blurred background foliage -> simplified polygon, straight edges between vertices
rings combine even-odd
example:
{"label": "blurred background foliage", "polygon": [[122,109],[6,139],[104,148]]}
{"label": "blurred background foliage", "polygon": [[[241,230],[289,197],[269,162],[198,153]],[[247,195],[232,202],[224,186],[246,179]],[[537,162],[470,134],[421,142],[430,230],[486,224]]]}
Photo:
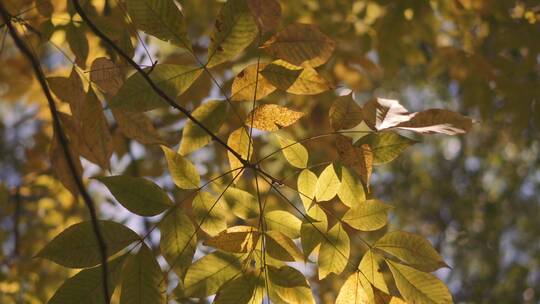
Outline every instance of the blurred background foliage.
{"label": "blurred background foliage", "polygon": [[[475,117],[479,122],[470,134],[458,137],[432,136],[411,148],[392,164],[375,168],[372,185],[377,197],[396,205],[389,228],[419,233],[431,240],[452,268],[437,273],[450,287],[457,303],[539,303],[540,299],[540,91],[540,5],[537,1],[483,0],[379,0],[367,1],[339,0],[281,0],[283,12],[281,27],[292,22],[314,23],[337,42],[335,54],[319,71],[340,89],[351,88],[360,104],[375,96],[399,99],[408,109],[417,110],[432,107],[444,107]],[[32,258],[41,247],[65,227],[86,218],[85,206],[76,202],[51,174],[48,152],[52,131],[46,103],[28,64],[18,51],[2,26],[0,30],[0,271],[0,302],[40,303],[46,301],[65,278],[73,273],[50,262]],[[69,76],[75,56],[84,76],[95,58],[105,56],[116,58],[116,54],[102,45],[81,23],[66,0],[2,0],[18,21],[19,30],[41,61],[48,75]],[[145,66],[154,62],[189,63],[194,60],[178,49],[136,31],[126,18],[121,0],[86,1],[103,29]],[[111,124],[115,143],[111,172],[148,176],[167,184],[164,159],[158,146],[142,145],[128,139]],[[295,96],[276,93],[267,97],[275,103],[288,104],[307,114],[294,129],[294,136],[301,138],[330,131],[328,110],[337,92],[312,96]],[[177,0],[182,8],[196,52],[204,56],[215,17],[222,3],[214,0]],[[162,138],[171,145],[177,145],[184,119],[175,112],[161,109],[149,113]],[[212,72],[228,91],[234,76],[246,65],[254,62],[259,51],[254,44],[233,64],[219,65]],[[90,188],[100,203],[101,217],[127,221],[141,233],[153,218],[141,223],[117,211],[96,182],[89,181]],[[207,96],[219,97],[219,91],[204,74],[178,101],[192,110]],[[201,173],[223,172],[227,165],[226,153],[212,145],[196,155]],[[306,143],[314,163],[337,159],[330,138]],[[331,303],[343,281],[324,280],[315,288],[322,303]],[[268,171],[284,176],[290,173],[280,157],[267,162]],[[261,156],[276,148],[264,135],[256,134]],[[98,173],[100,169],[85,161],[85,178]],[[248,113],[250,106],[242,104],[236,109],[244,115]],[[232,130],[239,126],[231,118],[225,128]],[[61,109],[69,112],[67,104],[61,104]]]}

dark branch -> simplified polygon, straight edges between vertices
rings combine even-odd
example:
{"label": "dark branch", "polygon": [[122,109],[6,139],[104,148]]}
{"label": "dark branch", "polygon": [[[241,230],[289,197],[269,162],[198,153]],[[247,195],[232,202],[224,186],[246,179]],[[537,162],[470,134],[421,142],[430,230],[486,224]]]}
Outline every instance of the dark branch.
{"label": "dark branch", "polygon": [[106,245],[100,230],[94,202],[87,191],[80,176],[78,175],[75,163],[69,150],[68,141],[60,123],[60,120],[57,113],[57,109],[51,92],[47,85],[46,78],[41,68],[39,61],[33,55],[29,48],[22,40],[12,23],[10,15],[4,6],[2,1],[0,1],[0,12],[11,36],[17,46],[23,54],[30,62],[42,89],[47,99],[53,122],[54,131],[57,135],[58,139],[67,162],[68,168],[85,203],[89,211],[93,230],[97,241],[101,259],[102,269],[102,279],[105,303],[109,303],[108,273],[107,254],[107,250]]}

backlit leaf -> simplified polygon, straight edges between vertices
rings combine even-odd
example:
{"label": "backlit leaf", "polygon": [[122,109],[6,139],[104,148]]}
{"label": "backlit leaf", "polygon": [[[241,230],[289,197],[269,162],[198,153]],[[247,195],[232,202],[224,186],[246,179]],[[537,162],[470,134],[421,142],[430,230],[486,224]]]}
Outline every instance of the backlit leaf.
{"label": "backlit leaf", "polygon": [[89,90],[81,107],[81,125],[82,137],[85,141],[95,159],[98,161],[98,165],[104,169],[109,169],[109,160],[113,152],[112,139],[106,119],[102,109],[102,105],[91,87]]}
{"label": "backlit leaf", "polygon": [[359,269],[370,283],[377,288],[386,293],[390,293],[386,282],[384,278],[384,274],[381,267],[384,263],[384,259],[379,255],[375,253],[371,250],[368,250],[364,255],[359,265]]}
{"label": "backlit leaf", "polygon": [[[248,158],[248,151],[250,155],[250,159],[253,154],[253,146],[250,137],[246,128],[241,127],[230,133],[227,143],[230,147],[240,154],[243,159],[250,161]],[[231,170],[242,168],[243,166],[242,162],[235,156],[229,151],[227,153]]]}
{"label": "backlit leaf", "polygon": [[248,252],[252,250],[257,243],[259,238],[260,234],[256,228],[249,226],[235,226],[227,229],[221,232],[217,235],[205,241],[204,244],[221,250],[235,253],[239,253]]}
{"label": "backlit leaf", "polygon": [[355,101],[352,97],[352,92],[351,94],[343,96],[338,97],[332,104],[329,111],[330,124],[335,131],[352,128],[356,126],[361,123],[363,118],[362,113],[362,109]]}
{"label": "backlit leaf", "polygon": [[248,114],[245,123],[247,126],[251,126],[252,118],[253,114],[253,127],[260,130],[269,131],[275,131],[293,124],[299,119],[305,115],[301,112],[298,112],[278,105],[272,104],[263,104],[255,108],[252,113]]}
{"label": "backlit leaf", "polygon": [[[87,221],[72,225],[64,230],[45,246],[36,256],[46,258],[66,267],[77,268],[91,267],[97,265],[101,262],[101,255],[91,222]],[[130,229],[123,225],[110,221],[99,221],[99,227],[105,243],[107,247],[107,255],[111,256],[135,241],[139,239],[138,235]]]}
{"label": "backlit leaf", "polygon": [[169,170],[172,178],[174,182],[179,188],[186,189],[198,189],[200,182],[200,177],[195,166],[187,159],[165,146],[162,146],[162,150],[163,150],[166,157]]}
{"label": "backlit leaf", "polygon": [[315,204],[306,212],[310,220],[306,219],[305,218],[301,226],[301,242],[303,251],[306,259],[324,239],[323,234],[327,231],[328,227],[328,220],[326,215],[322,208]]}
{"label": "backlit leaf", "polygon": [[82,68],[86,68],[86,61],[88,57],[89,53],[89,45],[88,40],[86,36],[84,28],[81,26],[76,26],[75,23],[69,23],[66,27],[66,39],[69,45],[71,50],[76,57],[75,60],[78,66]]}
{"label": "backlit leaf", "polygon": [[367,293],[364,289],[360,278],[361,274],[359,272],[355,272],[349,276],[341,288],[334,304],[366,304],[370,303]]}
{"label": "backlit leaf", "polygon": [[147,179],[140,177],[133,177],[125,175],[117,175],[119,176],[100,177],[96,178],[105,185],[120,204],[133,213],[143,216],[153,216],[159,214],[168,208],[173,205],[173,204],[166,192],[153,182]]}
{"label": "backlit leaf", "polygon": [[196,222],[200,225],[201,229],[211,235],[216,235],[227,228],[226,218],[225,218],[227,211],[225,203],[222,198],[218,198],[207,192],[202,191],[197,193],[192,203],[192,207]]}
{"label": "backlit leaf", "polygon": [[304,206],[304,208],[307,212],[310,209],[311,205],[315,198],[315,194],[317,189],[317,175],[308,169],[303,169],[298,176],[297,185],[297,190]]}
{"label": "backlit leaf", "polygon": [[397,100],[381,98],[373,99],[366,103],[363,108],[363,117],[367,124],[374,130],[383,130],[398,125],[399,123],[408,121],[411,119],[411,115],[406,108],[403,107]]}
{"label": "backlit leaf", "polygon": [[211,41],[208,51],[208,61],[207,66],[212,67],[231,59],[235,57],[250,44],[257,35],[257,26],[247,6],[246,0],[228,0],[222,7],[218,15],[214,25],[214,29],[210,37]]}
{"label": "backlit leaf", "polygon": [[92,63],[90,70],[90,80],[97,85],[100,89],[109,94],[113,97],[118,91],[123,83],[122,73],[121,72],[120,67],[116,65],[113,61],[108,58],[104,57],[100,57],[95,59]]}
{"label": "backlit leaf", "polygon": [[165,141],[160,136],[149,118],[144,113],[131,111],[122,109],[111,109],[120,130],[126,137],[134,139],[143,144],[165,144]]}
{"label": "backlit leaf", "polygon": [[374,248],[380,250],[397,258],[403,262],[413,267],[423,271],[434,271],[442,267],[447,267],[447,265],[429,242],[421,236],[406,232],[399,231],[395,231],[386,234],[375,243]]}
{"label": "backlit leaf", "polygon": [[297,239],[300,235],[300,227],[302,223],[301,220],[289,212],[284,211],[280,210],[273,210],[275,211],[265,212],[265,221],[267,229],[270,230],[278,231],[291,238],[292,239]]}
{"label": "backlit leaf", "polygon": [[264,32],[270,31],[274,29],[278,26],[281,16],[281,6],[277,0],[247,0],[248,7],[252,15],[260,30]]}
{"label": "backlit leaf", "polygon": [[268,276],[270,285],[267,289],[272,303],[281,304],[304,304],[315,303],[310,287],[306,279],[301,272],[289,266],[283,266],[279,268],[268,266]]}
{"label": "backlit leaf", "polygon": [[165,288],[162,271],[151,250],[143,243],[138,253],[128,258],[125,268],[122,274],[123,278],[120,299],[120,304],[143,303],[156,304],[165,302]]}
{"label": "backlit leaf", "polygon": [[273,36],[260,47],[264,49],[270,54],[276,57],[298,66],[307,66],[316,67],[326,62],[332,54],[336,43],[319,30],[317,26],[309,24],[294,23],[288,26]]}
{"label": "backlit leaf", "polygon": [[338,134],[336,138],[336,145],[337,151],[342,161],[353,169],[360,177],[362,182],[367,189],[369,186],[372,171],[373,159],[373,154],[370,147],[364,143],[359,147],[352,145],[352,140],[349,138],[342,135]]}
{"label": "backlit leaf", "polygon": [[407,303],[431,303],[436,304],[453,303],[452,297],[448,289],[443,282],[433,275],[429,273],[422,272],[410,267],[386,260],[394,277],[398,290]]}
{"label": "backlit leaf", "polygon": [[344,166],[340,167],[341,178],[341,182],[337,194],[339,198],[343,203],[349,207],[355,206],[365,200],[365,195],[364,190],[362,186],[357,179],[349,169]]}
{"label": "backlit leaf", "polygon": [[[265,97],[275,91],[276,87],[270,83],[267,79],[260,75],[260,71],[262,71],[267,64],[260,63],[259,66],[259,74],[257,77],[257,64],[249,65],[236,76],[233,82],[231,90],[231,100],[236,101],[248,101],[259,100]],[[255,88],[257,89],[255,96]]]}
{"label": "backlit leaf", "polygon": [[296,262],[303,261],[304,257],[292,240],[288,237],[282,233],[278,231],[266,231],[266,246],[267,254],[272,257],[279,260],[284,261],[298,261]]}
{"label": "backlit leaf", "polygon": [[[53,135],[52,142],[49,150],[49,154],[51,162],[51,166],[55,174],[64,187],[72,193],[74,197],[78,197],[79,191],[75,178],[67,160],[65,152],[56,132]],[[76,175],[81,179],[82,171],[82,166],[79,157],[79,153],[73,143],[69,142],[68,145],[68,151],[75,167]]]}
{"label": "backlit leaf", "polygon": [[159,224],[160,234],[161,232],[160,248],[161,252],[166,260],[180,278],[183,278],[188,267],[191,263],[196,249],[197,239],[195,232],[195,228],[189,217],[185,213],[181,207],[176,207],[171,210],[170,214],[166,214]]}
{"label": "backlit leaf", "polygon": [[[156,108],[169,106],[167,102],[155,92],[141,74],[137,72],[131,75],[110,102],[110,107],[135,112],[145,112]],[[201,69],[197,67],[169,64],[159,64],[154,66],[149,76],[154,83],[165,93],[170,97],[174,98],[185,92],[197,78],[201,74]],[[148,72],[150,68],[147,68],[143,71]]]}
{"label": "backlit leaf", "polygon": [[[207,129],[214,133],[218,132],[226,117],[227,105],[224,101],[212,100],[214,101],[209,101],[201,105],[194,110],[192,114],[194,118],[204,125]],[[179,151],[180,155],[186,155],[208,144],[211,140],[210,135],[190,120],[188,120],[183,130],[182,140],[180,144]]]}
{"label": "backlit leaf", "polygon": [[241,272],[241,263],[234,255],[219,251],[215,251],[198,260],[189,267],[184,282],[186,296],[199,298],[209,296],[215,294],[221,286]]}
{"label": "backlit leaf", "polygon": [[135,26],[148,34],[160,39],[188,49],[192,48],[187,35],[187,30],[182,13],[172,0],[126,0],[128,12]]}
{"label": "backlit leaf", "polygon": [[352,227],[358,230],[367,231],[372,231],[377,230],[385,226],[387,222],[388,212],[392,207],[392,206],[374,199],[364,201],[355,203],[343,216],[343,220]]}
{"label": "backlit leaf", "polygon": [[245,220],[251,218],[259,216],[259,204],[256,198],[251,194],[243,190],[233,187],[229,187],[225,193],[224,193],[223,197],[229,207],[236,216]]}
{"label": "backlit leaf", "polygon": [[[47,303],[54,304],[76,303],[89,304],[98,304],[105,303],[103,294],[102,271],[102,266],[98,266],[82,270],[72,277],[66,280]],[[121,273],[126,256],[124,255],[113,260],[108,263],[108,280],[109,292],[112,293],[119,281]]]}
{"label": "backlit leaf", "polygon": [[220,289],[213,303],[218,304],[241,304],[260,303],[263,301],[264,293],[264,277],[259,273],[253,273],[243,273],[237,277],[223,285]]}
{"label": "backlit leaf", "polygon": [[271,84],[280,89],[289,93],[299,95],[315,95],[329,90],[333,88],[328,82],[328,81],[318,74],[316,70],[310,67],[300,67],[293,65],[281,60],[277,60],[268,65],[260,72]]}
{"label": "backlit leaf", "polygon": [[279,143],[282,150],[281,150],[285,158],[292,166],[303,169],[307,166],[309,157],[307,149],[301,144],[295,141],[284,136],[276,135]]}
{"label": "backlit leaf", "polygon": [[333,164],[329,164],[321,173],[317,180],[315,196],[317,201],[320,202],[324,201],[328,201],[335,197],[340,186],[340,181],[335,171]]}
{"label": "backlit leaf", "polygon": [[382,133],[371,133],[361,138],[355,145],[367,144],[370,148],[373,154],[373,164],[381,164],[389,162],[396,158],[405,150],[410,146],[416,143],[416,141],[392,132],[386,132]]}
{"label": "backlit leaf", "polygon": [[348,235],[339,222],[338,222],[329,230],[326,236],[323,240],[319,251],[318,262],[318,271],[319,279],[321,280],[328,276],[331,273],[340,274],[345,268],[347,264],[350,252],[350,240]]}

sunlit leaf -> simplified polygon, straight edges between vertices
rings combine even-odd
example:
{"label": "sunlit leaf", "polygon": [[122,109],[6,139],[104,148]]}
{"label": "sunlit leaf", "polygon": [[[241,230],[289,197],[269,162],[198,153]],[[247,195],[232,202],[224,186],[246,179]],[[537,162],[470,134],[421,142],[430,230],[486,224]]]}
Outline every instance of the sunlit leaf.
{"label": "sunlit leaf", "polygon": [[337,192],[338,197],[343,203],[349,207],[351,207],[364,201],[365,197],[364,189],[357,179],[349,169],[344,166],[340,166],[341,179],[341,183],[339,188]]}
{"label": "sunlit leaf", "polygon": [[[97,240],[94,233],[91,222],[85,221],[71,226],[64,230],[45,246],[37,255],[37,257],[46,258],[66,267],[75,268],[79,268],[95,266],[101,262],[101,256]],[[107,248],[107,255],[111,256],[135,241],[139,239],[138,235],[130,229],[123,225],[110,221],[98,221],[99,228]]]}
{"label": "sunlit leaf", "polygon": [[184,281],[185,289],[185,294],[190,297],[204,297],[215,294],[221,286],[241,272],[241,263],[234,255],[219,251],[215,251],[198,260],[189,267]]}
{"label": "sunlit leaf", "polygon": [[350,275],[342,286],[340,290],[336,299],[335,304],[366,304],[370,303],[367,293],[364,289],[360,278],[361,274],[359,272],[355,272]]}
{"label": "sunlit leaf", "polygon": [[352,97],[352,92],[351,94],[343,96],[338,97],[332,104],[329,111],[329,115],[330,123],[333,129],[337,131],[344,129],[348,129],[352,128],[361,123],[363,118],[362,113],[362,109],[355,101]]}
{"label": "sunlit leaf", "polygon": [[218,15],[214,25],[214,29],[210,37],[211,41],[208,51],[208,61],[207,66],[212,67],[238,56],[242,50],[249,46],[258,33],[256,24],[251,14],[247,5],[246,0],[228,0],[222,7]]}
{"label": "sunlit leaf", "polygon": [[[252,142],[250,138],[249,134],[246,128],[240,127],[234,131],[230,134],[228,139],[227,144],[239,154],[245,160],[251,161],[248,158],[248,152],[250,157],[250,159],[254,152]],[[235,156],[229,151],[227,153],[231,170],[242,168],[243,166],[242,162]]]}
{"label": "sunlit leaf", "polygon": [[[194,110],[192,114],[194,118],[204,125],[207,129],[214,133],[218,132],[226,117],[227,105],[224,101],[212,100],[214,101],[209,101],[201,105]],[[182,140],[180,144],[179,151],[180,155],[186,155],[208,144],[211,140],[210,135],[204,131],[201,127],[197,126],[193,121],[188,120],[183,130]]]}
{"label": "sunlit leaf", "polygon": [[251,218],[259,216],[259,204],[256,198],[251,194],[243,190],[233,187],[229,187],[225,193],[224,193],[223,197],[229,207],[236,216],[245,220]]}
{"label": "sunlit leaf", "polygon": [[85,141],[95,159],[98,161],[98,165],[104,169],[109,169],[109,160],[113,152],[112,139],[106,119],[103,111],[101,102],[98,99],[92,88],[89,88],[89,90],[84,101],[81,106],[81,125],[82,137]]}
{"label": "sunlit leaf", "polygon": [[304,219],[304,220],[301,226],[301,241],[302,247],[305,257],[309,256],[319,245],[325,239],[323,234],[327,231],[328,227],[328,220],[326,215],[322,208],[315,203],[307,212],[308,219]]}
{"label": "sunlit leaf", "polygon": [[388,220],[388,211],[393,207],[376,199],[372,199],[361,202],[357,202],[344,214],[342,220],[355,229],[365,231],[372,231],[377,230],[385,226]]}
{"label": "sunlit leaf", "polygon": [[276,0],[247,0],[248,7],[253,17],[259,28],[263,32],[270,31],[274,29],[278,26],[281,16],[281,8],[280,3]]}
{"label": "sunlit leaf", "polygon": [[227,228],[226,218],[225,218],[227,211],[225,202],[220,197],[219,199],[213,195],[204,191],[202,191],[197,193],[192,203],[193,212],[197,222],[200,226],[202,230],[206,232],[210,235],[216,235]]}
{"label": "sunlit leaf", "polygon": [[[259,74],[257,77],[257,64],[253,64],[248,66],[239,73],[235,78],[232,84],[231,93],[231,100],[236,101],[248,101],[259,100],[265,97],[275,91],[276,87],[260,74],[260,72],[265,68],[267,64],[260,63],[259,65]],[[256,95],[255,92],[255,87],[256,89]]]}
{"label": "sunlit leaf", "polygon": [[289,266],[283,266],[279,268],[276,268],[272,266],[268,266],[268,276],[270,285],[267,289],[272,303],[281,304],[304,304],[315,303],[310,287],[306,279],[301,272]]}
{"label": "sunlit leaf", "polygon": [[170,174],[172,178],[174,183],[179,187],[183,189],[198,189],[200,182],[200,177],[195,166],[187,159],[165,146],[162,146],[167,162]]}
{"label": "sunlit leaf", "polygon": [[359,265],[359,269],[370,283],[377,288],[386,293],[390,293],[386,282],[384,278],[384,274],[381,267],[384,263],[384,259],[379,255],[375,253],[371,250],[368,250],[364,255]]}
{"label": "sunlit leaf", "polygon": [[314,200],[317,187],[317,175],[308,169],[304,169],[299,173],[297,181],[297,190],[299,193],[300,198],[304,206],[304,208],[307,212],[310,209],[311,205]]}
{"label": "sunlit leaf", "polygon": [[407,303],[453,303],[452,297],[448,289],[443,282],[438,279],[434,275],[416,270],[416,269],[387,260],[387,263],[392,273],[398,289]]}
{"label": "sunlit leaf", "polygon": [[159,214],[168,208],[173,205],[173,204],[166,192],[153,182],[147,179],[140,177],[133,177],[125,175],[117,175],[119,176],[100,177],[96,178],[105,185],[120,204],[130,211],[142,216],[153,216]]}
{"label": "sunlit leaf", "polygon": [[[104,298],[104,294],[102,279],[102,266],[97,266],[95,267],[82,270],[75,275],[64,282],[47,303],[54,304],[75,303],[92,304],[105,303]],[[113,260],[108,263],[108,280],[109,292],[112,293],[119,281],[121,273],[126,256],[124,255]]]}
{"label": "sunlit leaf", "polygon": [[159,224],[160,234],[161,232],[160,248],[161,252],[166,260],[179,277],[183,278],[188,267],[191,263],[196,249],[197,239],[194,226],[190,219],[180,207],[176,207],[171,210],[171,212],[164,217]]}
{"label": "sunlit leaf", "polygon": [[355,144],[356,146],[366,144],[369,146],[373,154],[373,164],[381,164],[389,162],[396,158],[405,150],[410,146],[418,142],[393,132],[385,132],[383,133],[372,133],[362,138]]}
{"label": "sunlit leaf", "polygon": [[307,167],[309,157],[307,149],[301,144],[295,141],[284,136],[276,135],[280,146],[282,150],[281,150],[285,158],[292,166],[303,169]]}
{"label": "sunlit leaf", "polygon": [[278,231],[291,238],[292,239],[297,239],[300,235],[300,227],[302,223],[301,220],[289,212],[284,211],[280,210],[273,210],[275,211],[266,212],[264,213],[266,226],[268,230],[273,230]]}
{"label": "sunlit leaf", "polygon": [[204,244],[221,250],[235,253],[239,253],[248,252],[252,250],[257,243],[259,238],[260,234],[256,228],[249,226],[235,226],[227,229],[221,232],[217,235],[205,241]]}
{"label": "sunlit leaf", "polygon": [[352,145],[352,140],[349,138],[342,135],[338,134],[336,138],[336,148],[341,160],[347,165],[351,167],[360,177],[362,182],[367,189],[369,186],[372,171],[373,159],[373,154],[370,147],[364,143],[359,147]]}
{"label": "sunlit leaf", "polygon": [[315,95],[332,89],[332,87],[327,80],[320,76],[316,70],[310,67],[300,67],[293,65],[281,60],[277,60],[267,65],[261,72],[261,73],[271,84],[280,89],[289,93],[299,95]]}
{"label": "sunlit leaf", "polygon": [[[135,112],[145,112],[156,108],[169,106],[167,102],[155,92],[141,74],[137,72],[131,75],[110,102],[110,107]],[[152,81],[165,93],[170,97],[174,98],[185,92],[197,78],[201,72],[200,68],[192,66],[188,66],[168,64],[159,64],[154,67],[149,75]],[[147,68],[143,70],[148,73],[151,68]]]}
{"label": "sunlit leaf", "polygon": [[304,257],[298,248],[291,239],[282,233],[278,231],[266,231],[266,248],[268,255],[276,259],[283,261],[303,261]]}
{"label": "sunlit leaf", "polygon": [[340,181],[335,171],[333,164],[329,164],[321,173],[317,180],[316,188],[315,197],[318,202],[328,201],[335,197],[340,186]]}
{"label": "sunlit leaf", "polygon": [[406,108],[403,107],[397,100],[381,98],[373,99],[366,103],[363,108],[363,117],[368,126],[375,130],[381,130],[396,126],[400,123],[408,121],[411,119],[411,115]]}
{"label": "sunlit leaf", "polygon": [[422,237],[411,233],[399,231],[394,231],[385,235],[375,243],[374,248],[380,250],[397,258],[403,262],[411,266],[420,270],[429,272],[434,271],[442,267],[448,267],[442,258],[428,241]]}
{"label": "sunlit leaf", "polygon": [[138,253],[128,258],[126,265],[122,274],[123,279],[120,298],[120,304],[143,303],[156,304],[165,302],[165,288],[162,271],[151,250],[143,243]]}
{"label": "sunlit leaf", "polygon": [[278,105],[272,104],[263,104],[255,108],[252,113],[248,114],[248,115],[244,123],[248,126],[250,126],[253,118],[253,127],[260,130],[269,131],[275,131],[287,126],[291,125],[305,115],[301,112],[298,112]]}
{"label": "sunlit leaf", "polygon": [[350,240],[348,235],[339,222],[338,222],[329,230],[322,242],[318,258],[318,275],[320,280],[324,279],[331,273],[340,274],[345,268],[349,259],[350,249]]}
{"label": "sunlit leaf", "polygon": [[126,3],[128,12],[135,26],[148,34],[165,41],[178,45],[187,49],[191,48],[187,33],[187,28],[182,13],[175,4],[175,2],[170,0],[127,0]]}
{"label": "sunlit leaf", "polygon": [[326,62],[332,54],[336,43],[319,30],[317,26],[309,24],[294,23],[288,26],[273,36],[260,47],[270,54],[276,57],[287,61],[298,66],[307,66],[316,67]]}

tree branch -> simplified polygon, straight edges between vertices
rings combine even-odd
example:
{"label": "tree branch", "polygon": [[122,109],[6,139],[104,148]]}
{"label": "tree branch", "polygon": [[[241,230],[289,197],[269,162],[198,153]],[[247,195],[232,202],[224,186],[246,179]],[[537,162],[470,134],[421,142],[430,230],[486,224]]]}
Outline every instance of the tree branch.
{"label": "tree branch", "polygon": [[39,62],[33,55],[29,48],[22,40],[17,31],[12,24],[10,15],[4,6],[3,2],[0,0],[0,12],[10,34],[16,45],[31,64],[35,74],[47,99],[53,122],[54,132],[58,135],[58,139],[62,148],[69,170],[75,181],[77,187],[89,211],[93,230],[97,241],[101,259],[102,269],[102,279],[105,303],[109,303],[108,273],[107,254],[107,250],[105,242],[100,230],[94,202],[86,189],[80,176],[78,175],[75,163],[69,150],[67,137],[63,131],[52,94],[47,84],[46,79]]}

